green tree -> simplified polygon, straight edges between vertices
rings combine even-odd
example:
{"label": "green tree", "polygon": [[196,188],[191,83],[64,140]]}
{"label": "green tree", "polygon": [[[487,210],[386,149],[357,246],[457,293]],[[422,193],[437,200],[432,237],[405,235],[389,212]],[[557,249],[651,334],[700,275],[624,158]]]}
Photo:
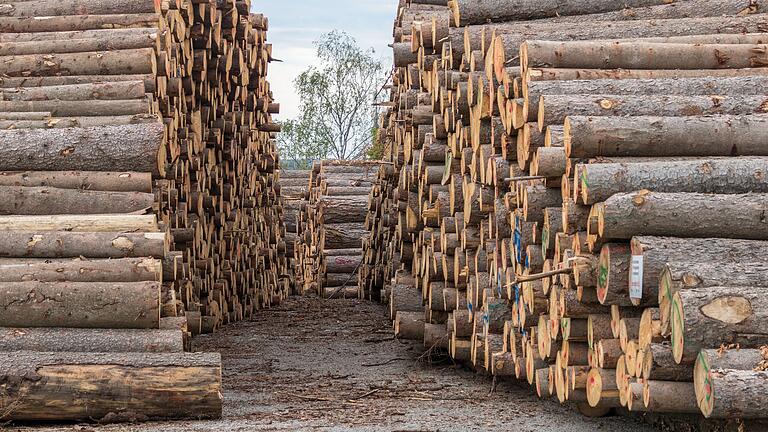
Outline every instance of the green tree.
{"label": "green tree", "polygon": [[362,49],[354,38],[342,31],[333,31],[316,40],[318,63],[301,73],[294,83],[301,100],[299,117],[284,123],[279,144],[284,159],[300,161],[311,164],[311,160],[324,158],[345,159],[364,159],[373,145],[379,110],[375,104],[382,96],[386,78],[383,64],[376,57],[373,49]]}

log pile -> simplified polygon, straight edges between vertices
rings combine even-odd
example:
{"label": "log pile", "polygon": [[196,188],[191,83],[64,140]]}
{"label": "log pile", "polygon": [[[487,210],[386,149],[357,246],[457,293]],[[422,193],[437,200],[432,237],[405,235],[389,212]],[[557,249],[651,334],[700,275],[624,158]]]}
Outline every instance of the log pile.
{"label": "log pile", "polygon": [[303,287],[301,291],[306,294],[313,293],[325,298],[358,298],[357,278],[362,256],[363,243],[367,240],[368,232],[365,227],[369,194],[376,181],[376,176],[382,163],[378,161],[346,160],[322,160],[314,163],[308,182],[309,186],[305,196],[308,200],[305,211],[299,215],[299,241],[296,252],[296,262],[297,284]]}
{"label": "log pile", "polygon": [[287,259],[291,294],[295,295],[303,293],[296,281],[301,279],[296,271],[302,270],[297,264],[300,259],[297,245],[300,241],[299,237],[303,224],[302,214],[306,214],[309,194],[309,182],[311,171],[307,170],[281,170],[279,181],[283,219],[285,230],[284,236],[286,248],[285,254]]}
{"label": "log pile", "polygon": [[381,171],[369,199],[367,228],[372,232],[365,246],[359,289],[366,297],[388,302],[397,337],[423,341],[426,351],[443,350],[456,360],[498,377],[510,376],[528,383],[540,397],[573,403],[586,415],[603,415],[615,409],[666,414],[697,413],[709,418],[767,418],[765,385],[766,333],[767,240],[768,164],[765,106],[768,77],[765,25],[768,3],[747,1],[547,2],[520,0],[486,2],[413,0],[401,1],[394,28],[394,82],[387,112],[380,119],[392,171]]}
{"label": "log pile", "polygon": [[218,354],[190,354],[189,337],[247,317],[288,295],[289,283],[278,194],[274,135],[279,130],[270,117],[280,109],[274,101],[266,78],[272,47],[266,42],[267,18],[250,13],[250,0],[133,0],[129,1],[73,0],[54,2],[33,0],[0,5],[0,94],[0,306],[0,350],[5,351],[0,373],[0,420],[88,420],[111,421],[221,417],[221,361]]}

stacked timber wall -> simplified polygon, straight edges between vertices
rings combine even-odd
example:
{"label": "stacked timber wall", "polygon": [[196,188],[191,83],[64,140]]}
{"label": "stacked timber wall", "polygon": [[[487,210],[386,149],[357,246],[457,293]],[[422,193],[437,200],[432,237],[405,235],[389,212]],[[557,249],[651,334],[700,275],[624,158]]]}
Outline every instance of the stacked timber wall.
{"label": "stacked timber wall", "polygon": [[371,235],[364,251],[361,290],[388,303],[398,337],[423,340],[426,349],[443,349],[454,359],[499,377],[510,376],[528,383],[540,397],[575,403],[584,414],[601,415],[615,409],[659,413],[694,413],[708,418],[749,419],[768,417],[765,367],[768,227],[768,146],[765,110],[768,81],[765,26],[768,4],[762,1],[731,1],[543,2],[537,1],[401,0],[394,28],[395,80],[387,113],[381,119],[393,172],[381,172],[368,206]]}
{"label": "stacked timber wall", "polygon": [[221,416],[221,361],[218,354],[190,353],[190,335],[215,331],[219,326],[245,318],[289,294],[278,192],[274,135],[279,129],[270,118],[277,110],[266,78],[272,47],[266,42],[267,18],[250,13],[250,0],[139,0],[119,1],[79,0],[49,1],[35,0],[3,4],[0,8],[0,226],[0,349],[3,359],[0,366],[0,420],[138,420],[162,418],[212,418]]}

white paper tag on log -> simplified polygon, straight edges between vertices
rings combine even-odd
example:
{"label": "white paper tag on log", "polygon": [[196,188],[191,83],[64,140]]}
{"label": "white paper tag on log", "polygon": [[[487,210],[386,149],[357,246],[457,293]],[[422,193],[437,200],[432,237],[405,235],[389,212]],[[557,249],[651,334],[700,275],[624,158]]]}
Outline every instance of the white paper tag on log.
{"label": "white paper tag on log", "polygon": [[630,284],[629,290],[630,298],[634,300],[641,300],[643,296],[643,255],[632,255],[631,264],[630,280],[629,284]]}

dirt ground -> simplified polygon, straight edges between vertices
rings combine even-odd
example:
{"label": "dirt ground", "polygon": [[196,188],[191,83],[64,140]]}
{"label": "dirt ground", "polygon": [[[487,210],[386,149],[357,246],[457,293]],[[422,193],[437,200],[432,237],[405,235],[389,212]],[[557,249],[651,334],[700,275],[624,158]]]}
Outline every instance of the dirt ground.
{"label": "dirt ground", "polygon": [[201,336],[195,340],[195,350],[221,352],[223,359],[224,417],[217,421],[154,423],[135,425],[75,425],[28,428],[8,425],[6,430],[27,431],[140,431],[144,432],[227,431],[481,431],[485,430],[575,432],[615,431],[636,432],[657,430],[632,419],[619,416],[596,419],[586,418],[554,402],[538,400],[528,389],[509,382],[500,382],[491,394],[491,379],[446,363],[429,365],[420,360],[421,348],[415,343],[393,340],[390,323],[382,306],[354,300],[323,300],[311,298],[292,298],[279,307],[259,312],[255,320],[230,326],[213,335]]}

